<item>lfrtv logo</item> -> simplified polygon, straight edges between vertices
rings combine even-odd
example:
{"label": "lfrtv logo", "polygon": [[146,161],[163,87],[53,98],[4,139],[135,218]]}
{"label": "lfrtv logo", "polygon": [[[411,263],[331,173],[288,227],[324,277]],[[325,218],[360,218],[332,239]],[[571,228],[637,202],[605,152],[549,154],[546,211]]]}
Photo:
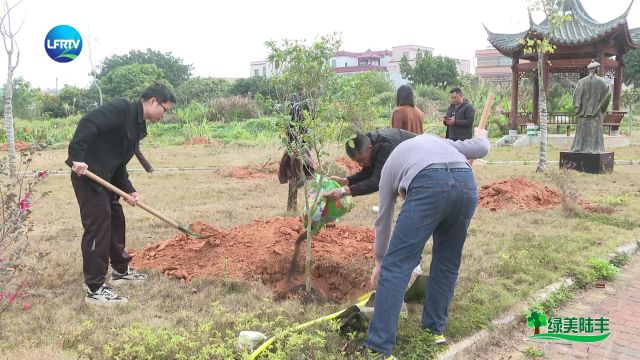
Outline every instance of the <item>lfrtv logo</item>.
{"label": "lfrtv logo", "polygon": [[59,25],[52,28],[46,35],[44,44],[45,50],[50,58],[57,62],[65,63],[75,60],[82,50],[82,38],[79,32],[74,28],[68,25]]}

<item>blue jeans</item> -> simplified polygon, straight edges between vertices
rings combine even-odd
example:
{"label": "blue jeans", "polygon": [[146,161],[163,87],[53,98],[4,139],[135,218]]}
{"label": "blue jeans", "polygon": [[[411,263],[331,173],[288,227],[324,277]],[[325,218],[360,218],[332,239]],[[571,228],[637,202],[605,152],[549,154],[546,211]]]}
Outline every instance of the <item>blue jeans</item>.
{"label": "blue jeans", "polygon": [[477,187],[471,169],[465,168],[443,169],[432,169],[426,168],[419,173],[410,184],[393,232],[388,249],[381,266],[381,274],[376,291],[374,316],[371,322],[365,346],[379,353],[390,355],[396,340],[397,326],[405,292],[413,270],[420,262],[426,241],[433,234],[433,247],[429,278],[423,310],[422,326],[434,333],[443,334],[448,317],[448,308],[453,296],[461,260],[463,246],[467,235],[468,226],[477,206],[478,198]]}

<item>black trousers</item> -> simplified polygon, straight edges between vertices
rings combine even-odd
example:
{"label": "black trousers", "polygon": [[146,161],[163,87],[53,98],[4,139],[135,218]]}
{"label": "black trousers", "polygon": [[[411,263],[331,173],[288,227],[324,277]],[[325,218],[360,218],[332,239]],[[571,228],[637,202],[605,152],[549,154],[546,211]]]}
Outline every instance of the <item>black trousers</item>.
{"label": "black trousers", "polygon": [[122,207],[119,201],[120,196],[98,185],[89,178],[79,176],[72,172],[71,180],[79,206],[82,224],[84,229],[81,245],[83,261],[84,282],[93,290],[104,284],[110,260],[112,268],[121,273],[126,272],[131,257],[125,250],[125,219]]}

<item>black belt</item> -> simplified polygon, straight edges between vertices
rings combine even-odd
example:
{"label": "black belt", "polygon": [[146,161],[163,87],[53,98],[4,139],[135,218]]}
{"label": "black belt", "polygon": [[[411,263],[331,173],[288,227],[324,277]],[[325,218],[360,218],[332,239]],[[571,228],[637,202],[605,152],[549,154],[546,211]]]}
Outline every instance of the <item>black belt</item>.
{"label": "black belt", "polygon": [[459,168],[469,169],[470,167],[468,163],[464,162],[451,162],[447,163],[434,163],[429,165],[424,169],[461,169]]}

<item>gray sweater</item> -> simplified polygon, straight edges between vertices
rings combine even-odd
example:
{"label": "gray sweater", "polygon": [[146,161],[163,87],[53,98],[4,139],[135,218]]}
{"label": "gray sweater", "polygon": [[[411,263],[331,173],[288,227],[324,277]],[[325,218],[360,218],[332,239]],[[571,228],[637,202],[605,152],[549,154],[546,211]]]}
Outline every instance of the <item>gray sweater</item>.
{"label": "gray sweater", "polygon": [[379,215],[375,222],[376,233],[375,244],[375,254],[377,262],[381,262],[386,253],[391,235],[395,204],[398,194],[405,194],[415,176],[426,167],[434,163],[467,162],[467,159],[477,159],[488,155],[490,145],[488,139],[484,137],[470,139],[462,141],[454,141],[429,134],[423,134],[403,142],[396,147],[387,160],[382,170],[379,186]]}

